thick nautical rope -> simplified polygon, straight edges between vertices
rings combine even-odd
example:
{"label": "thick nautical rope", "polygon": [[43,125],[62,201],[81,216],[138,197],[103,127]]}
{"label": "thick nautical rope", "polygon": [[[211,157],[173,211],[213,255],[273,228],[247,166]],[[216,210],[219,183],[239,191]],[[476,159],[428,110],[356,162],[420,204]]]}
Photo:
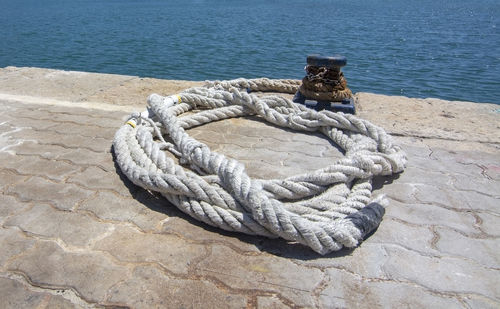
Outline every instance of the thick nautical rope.
{"label": "thick nautical rope", "polygon": [[[134,113],[116,133],[113,144],[116,161],[123,173],[135,184],[149,190],[161,193],[169,202],[196,219],[221,229],[275,238],[279,237],[306,245],[322,255],[346,247],[356,247],[365,236],[379,225],[385,209],[380,205],[385,203],[383,198],[371,199],[371,178],[380,175],[389,175],[403,171],[406,160],[405,155],[400,148],[392,144],[391,137],[381,128],[367,121],[348,114],[312,110],[278,95],[258,96],[250,91],[266,91],[294,93],[301,83],[295,80],[237,79],[238,80],[208,82],[206,86],[189,89],[174,96],[164,97],[153,93],[148,99],[148,111],[141,113]],[[320,132],[344,150],[344,157],[319,170],[282,179],[251,179],[242,163],[213,151],[205,144],[193,138],[184,130],[214,121],[255,114],[276,125],[295,130],[311,132]],[[192,110],[200,111],[181,115]]]}

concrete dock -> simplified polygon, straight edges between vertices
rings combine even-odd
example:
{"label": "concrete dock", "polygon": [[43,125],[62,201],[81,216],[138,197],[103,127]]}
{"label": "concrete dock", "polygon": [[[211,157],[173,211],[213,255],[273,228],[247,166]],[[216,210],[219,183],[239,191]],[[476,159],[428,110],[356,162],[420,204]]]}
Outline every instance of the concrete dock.
{"label": "concrete dock", "polygon": [[[375,194],[385,193],[391,201],[380,227],[357,248],[321,256],[302,246],[283,241],[224,232],[193,220],[160,197],[135,186],[124,178],[113,162],[111,144],[115,132],[130,112],[144,110],[147,96],[152,93],[171,94],[203,83],[31,68],[6,67],[0,70],[0,308],[9,308],[406,308],[500,308],[500,105],[388,96],[357,92],[359,116],[385,128],[406,151],[409,161],[407,169],[399,176],[375,180]],[[231,119],[209,124],[190,130],[190,134],[216,151],[244,162],[251,177],[281,178],[325,166],[342,154],[320,135],[299,133],[280,129],[251,117],[247,119]]]}

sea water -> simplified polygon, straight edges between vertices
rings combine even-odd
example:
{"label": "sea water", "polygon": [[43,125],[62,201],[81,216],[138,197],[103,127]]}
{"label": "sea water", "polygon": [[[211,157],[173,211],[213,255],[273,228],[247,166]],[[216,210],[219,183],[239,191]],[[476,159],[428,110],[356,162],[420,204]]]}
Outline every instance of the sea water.
{"label": "sea water", "polygon": [[500,30],[498,26],[500,18],[500,1],[496,0],[287,0],[256,0],[252,1],[230,0],[188,0],[178,1],[156,0],[0,0],[0,66],[31,66],[70,70],[112,73],[171,79],[201,80],[266,77],[277,78],[303,78],[306,55],[314,53],[328,55],[341,54],[347,57],[349,63],[343,69],[351,90],[414,97],[434,97],[452,100],[500,103]]}

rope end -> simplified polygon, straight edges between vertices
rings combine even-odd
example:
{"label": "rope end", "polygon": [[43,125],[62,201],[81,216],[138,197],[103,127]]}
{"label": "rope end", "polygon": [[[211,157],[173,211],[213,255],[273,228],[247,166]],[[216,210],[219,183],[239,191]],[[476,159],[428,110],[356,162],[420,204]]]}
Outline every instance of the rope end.
{"label": "rope end", "polygon": [[361,209],[357,212],[349,215],[344,219],[349,220],[360,230],[363,238],[368,235],[378,227],[380,223],[385,212],[384,208],[381,204],[376,202],[373,202]]}

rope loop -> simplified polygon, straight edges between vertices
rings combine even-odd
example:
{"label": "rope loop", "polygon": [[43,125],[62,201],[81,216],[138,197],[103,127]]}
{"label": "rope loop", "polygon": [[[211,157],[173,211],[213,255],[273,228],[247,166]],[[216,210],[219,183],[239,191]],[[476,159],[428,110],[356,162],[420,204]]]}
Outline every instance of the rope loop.
{"label": "rope loop", "polygon": [[[148,112],[133,113],[125,124],[117,131],[113,143],[116,161],[122,171],[133,183],[146,189],[159,192],[171,203],[184,212],[205,223],[226,230],[274,238],[279,237],[306,245],[321,254],[359,245],[363,238],[377,227],[382,219],[386,200],[382,197],[371,200],[372,177],[403,172],[407,159],[400,147],[393,145],[391,137],[381,128],[367,121],[348,114],[312,110],[277,95],[257,96],[248,91],[265,91],[293,93],[298,90],[301,81],[287,80],[273,80],[262,78],[207,82],[205,86],[187,89],[175,96],[165,97],[151,95],[148,100]],[[251,179],[246,172],[244,165],[221,154],[211,151],[207,145],[189,136],[185,129],[220,120],[249,115],[256,115],[276,125],[300,131],[319,131],[345,151],[345,157],[319,170],[282,179]],[[191,169],[186,169],[179,164],[188,164]],[[184,114],[195,109],[200,110],[195,113]]]}

